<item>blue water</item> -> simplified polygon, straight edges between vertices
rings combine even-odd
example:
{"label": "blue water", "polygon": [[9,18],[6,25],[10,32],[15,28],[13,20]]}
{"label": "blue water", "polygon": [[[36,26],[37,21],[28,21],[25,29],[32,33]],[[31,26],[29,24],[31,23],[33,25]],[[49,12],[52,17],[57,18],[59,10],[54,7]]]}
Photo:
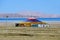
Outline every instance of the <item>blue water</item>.
{"label": "blue water", "polygon": [[38,20],[42,20],[41,21],[43,20],[44,21],[60,21],[60,18],[38,18]]}
{"label": "blue water", "polygon": [[[1,20],[4,21],[8,20],[9,22],[9,20],[11,21],[14,20],[12,21],[16,20],[17,21],[22,20],[26,20],[28,18],[0,18],[0,22]],[[43,21],[60,21],[60,18],[37,18],[38,20]]]}

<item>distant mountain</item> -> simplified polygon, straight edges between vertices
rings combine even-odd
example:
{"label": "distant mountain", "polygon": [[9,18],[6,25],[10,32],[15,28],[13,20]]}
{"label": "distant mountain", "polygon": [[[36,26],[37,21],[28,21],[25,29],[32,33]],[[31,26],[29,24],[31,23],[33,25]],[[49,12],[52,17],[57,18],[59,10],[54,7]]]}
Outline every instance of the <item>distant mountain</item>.
{"label": "distant mountain", "polygon": [[23,12],[15,13],[0,13],[0,17],[7,17],[5,16],[12,17],[35,17],[46,18],[60,18],[60,15],[56,14],[47,14],[38,12],[26,11],[21,11]]}

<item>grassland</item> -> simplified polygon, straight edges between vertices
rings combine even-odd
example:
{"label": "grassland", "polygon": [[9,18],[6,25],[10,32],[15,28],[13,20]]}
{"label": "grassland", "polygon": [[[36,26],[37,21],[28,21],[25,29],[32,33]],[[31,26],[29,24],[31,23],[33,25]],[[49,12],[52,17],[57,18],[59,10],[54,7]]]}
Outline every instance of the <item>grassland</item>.
{"label": "grassland", "polygon": [[24,27],[8,27],[6,28],[0,28],[0,40],[60,40],[60,28],[38,28],[26,27],[28,28]]}
{"label": "grassland", "polygon": [[[53,23],[51,22],[49,23],[50,27],[49,28],[47,27],[47,28],[38,28],[38,27],[35,28],[35,27],[16,27],[14,26],[14,23],[8,23],[6,24],[6,23],[0,23],[0,40],[60,40],[60,22],[53,22]],[[8,24],[8,25],[7,25]]]}

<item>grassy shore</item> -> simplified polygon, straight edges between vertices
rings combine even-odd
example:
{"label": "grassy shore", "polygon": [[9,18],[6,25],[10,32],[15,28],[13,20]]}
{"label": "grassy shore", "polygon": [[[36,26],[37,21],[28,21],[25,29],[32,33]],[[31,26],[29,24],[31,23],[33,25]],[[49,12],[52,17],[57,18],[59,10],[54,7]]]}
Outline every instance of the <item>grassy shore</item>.
{"label": "grassy shore", "polygon": [[60,40],[60,28],[38,28],[26,27],[8,27],[6,28],[0,28],[0,40]]}
{"label": "grassy shore", "polygon": [[49,27],[42,28],[34,27],[17,27],[13,26],[16,24],[12,23],[8,22],[10,23],[0,23],[0,40],[60,40],[60,22],[49,22],[47,23],[51,26]]}

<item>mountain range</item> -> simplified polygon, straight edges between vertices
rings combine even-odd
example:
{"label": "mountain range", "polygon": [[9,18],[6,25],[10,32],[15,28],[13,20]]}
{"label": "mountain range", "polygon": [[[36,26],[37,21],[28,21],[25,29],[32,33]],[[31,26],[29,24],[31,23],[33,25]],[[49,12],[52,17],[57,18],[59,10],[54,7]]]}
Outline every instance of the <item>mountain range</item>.
{"label": "mountain range", "polygon": [[12,17],[35,17],[46,18],[60,18],[60,14],[49,14],[37,12],[33,11],[35,12],[29,11],[21,11],[23,12],[13,13],[0,13],[0,17],[7,17],[5,16]]}

